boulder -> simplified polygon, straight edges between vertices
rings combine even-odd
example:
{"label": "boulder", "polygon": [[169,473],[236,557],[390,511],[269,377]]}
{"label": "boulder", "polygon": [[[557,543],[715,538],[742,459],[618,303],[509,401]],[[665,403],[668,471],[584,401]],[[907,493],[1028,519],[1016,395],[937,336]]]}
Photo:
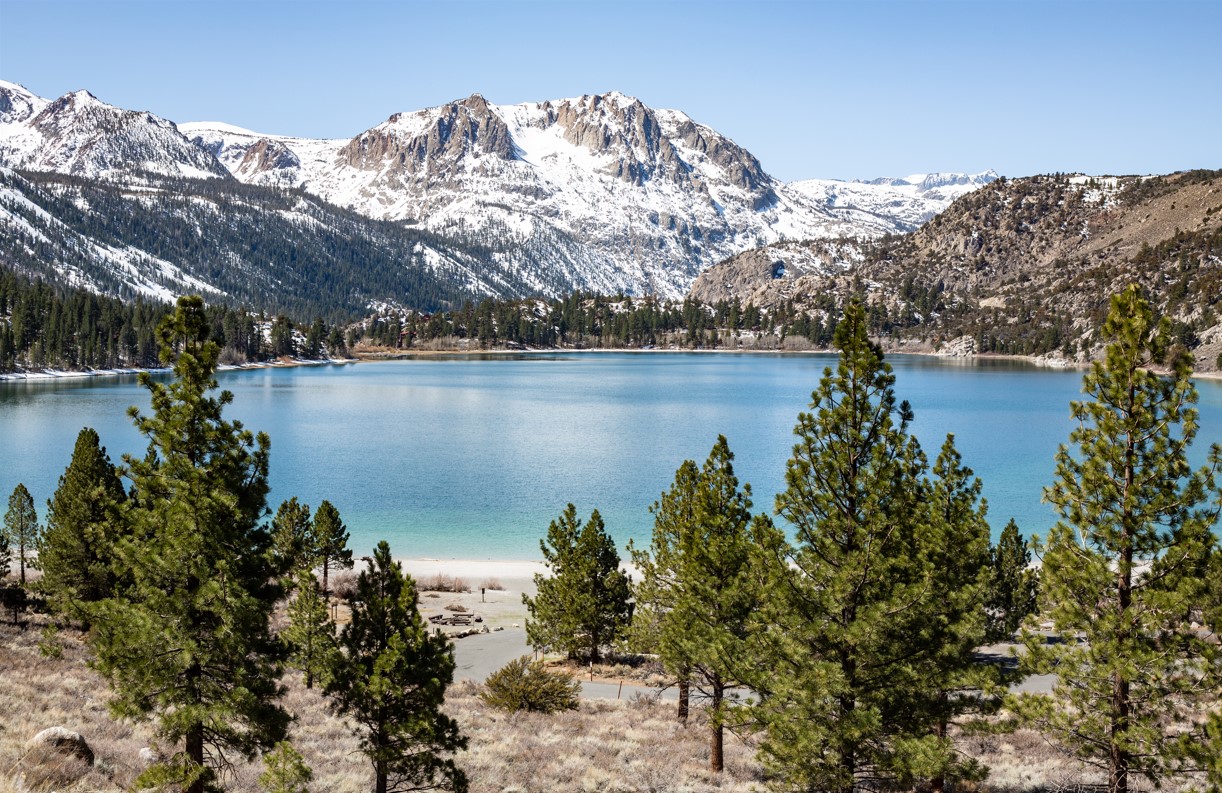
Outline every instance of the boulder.
{"label": "boulder", "polygon": [[94,761],[94,753],[84,738],[79,733],[73,732],[61,726],[56,726],[41,731],[26,743],[27,752],[40,748],[47,752],[52,752],[77,758],[91,766]]}

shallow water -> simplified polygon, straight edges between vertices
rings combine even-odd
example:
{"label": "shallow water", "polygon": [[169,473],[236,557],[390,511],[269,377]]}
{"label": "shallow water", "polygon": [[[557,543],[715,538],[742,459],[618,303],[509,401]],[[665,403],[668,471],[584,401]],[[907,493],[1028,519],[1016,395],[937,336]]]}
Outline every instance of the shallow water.
{"label": "shallow water", "polygon": [[[226,415],[272,437],[271,505],[294,494],[312,506],[327,498],[341,510],[358,554],[387,538],[397,556],[535,559],[548,523],[572,500],[583,517],[597,507],[617,540],[647,542],[652,522],[648,508],[669,485],[678,466],[686,458],[704,461],[718,433],[728,436],[740,481],[751,482],[757,510],[771,510],[775,493],[782,488],[797,412],[806,408],[830,355],[551,353],[463,357],[224,372],[217,379],[236,396]],[[1051,482],[1054,453],[1070,432],[1069,401],[1080,397],[1081,372],[1049,370],[1009,361],[960,362],[913,356],[892,356],[898,398],[910,401],[917,415],[913,428],[931,460],[950,431],[966,463],[981,477],[995,534],[1013,516],[1025,533],[1045,533],[1056,517],[1041,501],[1042,488]],[[41,512],[69,458],[80,427],[94,426],[113,458],[145,448],[124,412],[130,404],[148,410],[147,394],[131,376],[0,384],[0,495],[23,481],[33,494]],[[1201,464],[1207,441],[1222,441],[1222,384],[1201,382],[1201,431],[1192,458]]]}

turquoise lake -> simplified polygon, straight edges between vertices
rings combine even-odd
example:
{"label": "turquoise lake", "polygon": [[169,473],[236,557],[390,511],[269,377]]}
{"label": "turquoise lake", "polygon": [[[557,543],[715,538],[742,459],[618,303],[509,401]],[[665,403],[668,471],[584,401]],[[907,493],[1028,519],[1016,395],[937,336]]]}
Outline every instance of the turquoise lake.
{"label": "turquoise lake", "polygon": [[[386,538],[397,556],[473,559],[535,559],[548,523],[573,501],[583,517],[596,507],[619,542],[648,542],[652,524],[648,508],[669,485],[683,459],[704,460],[719,433],[728,437],[740,481],[751,482],[756,511],[771,511],[775,493],[782,489],[797,413],[805,408],[831,355],[549,353],[445,358],[223,372],[217,378],[236,398],[225,414],[272,436],[270,506],[293,495],[314,507],[325,498],[340,508],[358,555]],[[983,481],[994,535],[1013,516],[1025,534],[1045,533],[1056,517],[1040,496],[1053,474],[1053,454],[1072,429],[1068,402],[1080,397],[1082,371],[1049,370],[1009,361],[962,362],[900,355],[888,357],[897,374],[896,396],[911,403],[917,417],[912,427],[932,462],[947,432],[953,432],[964,461]],[[147,412],[147,394],[132,376],[0,383],[0,495],[24,481],[43,513],[82,426],[94,426],[115,461],[122,453],[141,454],[145,445],[124,412],[132,404]],[[1222,441],[1222,384],[1199,381],[1201,427],[1191,458],[1200,466],[1210,442]]]}

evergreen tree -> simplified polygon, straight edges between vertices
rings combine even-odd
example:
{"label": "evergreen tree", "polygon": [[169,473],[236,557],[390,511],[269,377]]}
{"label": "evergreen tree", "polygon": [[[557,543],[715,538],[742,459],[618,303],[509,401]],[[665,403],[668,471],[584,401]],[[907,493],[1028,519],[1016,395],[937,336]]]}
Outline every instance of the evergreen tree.
{"label": "evergreen tree", "polygon": [[329,571],[331,567],[349,569],[353,567],[352,551],[348,548],[349,532],[342,520],[338,511],[329,501],[323,500],[315,513],[313,525],[314,556],[315,564],[322,566],[322,593],[324,598],[329,597]]}
{"label": "evergreen tree", "polygon": [[7,578],[10,572],[12,561],[12,557],[11,544],[7,527],[6,525],[0,525],[0,582]]}
{"label": "evergreen tree", "polygon": [[974,709],[991,709],[1000,704],[997,697],[963,696],[957,693],[965,689],[1000,691],[997,667],[977,664],[974,650],[985,642],[987,618],[985,605],[991,573],[990,560],[990,528],[985,517],[988,508],[981,498],[982,483],[963,465],[952,435],[948,435],[936,461],[927,487],[928,525],[925,537],[919,539],[928,554],[931,578],[921,606],[924,652],[913,658],[913,664],[925,668],[911,694],[921,700],[917,717],[932,723],[935,742],[924,738],[896,744],[910,753],[897,765],[905,782],[927,777],[933,791],[943,791],[948,780],[982,776],[979,764],[958,754],[948,739],[948,726],[955,717]]}
{"label": "evergreen tree", "polygon": [[259,785],[265,793],[308,793],[309,783],[313,778],[313,774],[301,755],[288,741],[281,741],[275,745],[274,749],[264,756],[265,770],[259,777]]}
{"label": "evergreen tree", "polygon": [[78,436],[72,457],[48,506],[46,528],[38,545],[38,566],[44,573],[38,585],[54,611],[81,622],[88,630],[88,605],[115,595],[114,547],[124,527],[120,511],[127,497],[116,470],[100,443],[99,435],[92,428],[83,428]]}
{"label": "evergreen tree", "polygon": [[642,572],[642,581],[636,589],[637,609],[632,617],[653,624],[658,654],[667,668],[685,680],[692,680],[698,691],[710,700],[710,768],[717,773],[723,769],[724,699],[728,688],[739,683],[735,670],[747,649],[748,624],[761,596],[755,574],[756,545],[752,531],[750,485],[740,488],[732,466],[733,455],[724,436],[719,437],[702,469],[689,459],[680,466],[671,489],[651,508],[656,518],[650,551],[632,551],[634,563]]}
{"label": "evergreen tree", "polygon": [[325,689],[337,713],[347,716],[356,724],[362,751],[371,759],[375,774],[375,793],[394,793],[432,789],[466,791],[468,781],[452,760],[443,756],[467,747],[455,721],[441,711],[446,688],[452,680],[454,664],[449,641],[443,634],[431,635],[417,608],[415,583],[391,557],[388,543],[381,541],[358,580],[351,602],[352,616],[339,637],[343,655]]}
{"label": "evergreen tree", "polygon": [[19,584],[24,589],[26,582],[26,569],[29,558],[28,554],[36,548],[40,533],[40,529],[33,499],[23,483],[19,483],[14,489],[9,498],[4,520],[5,529],[10,545],[16,548],[19,567]]}
{"label": "evergreen tree", "polygon": [[318,583],[311,571],[302,570],[297,573],[294,596],[288,607],[289,624],[282,636],[290,648],[290,663],[303,672],[307,689],[312,689],[316,679],[325,685],[337,659],[336,627],[330,618],[326,603],[318,589]]}
{"label": "evergreen tree", "polygon": [[[1058,674],[1052,696],[1027,695],[1018,702],[1023,714],[1086,761],[1107,769],[1109,792],[1126,793],[1135,775],[1156,784],[1183,765],[1183,755],[1205,740],[1200,717],[1217,707],[1222,681],[1218,647],[1192,623],[1206,597],[1208,557],[1216,540],[1209,530],[1216,518],[1219,495],[1212,472],[1222,463],[1222,448],[1211,446],[1209,466],[1192,471],[1185,454],[1196,433],[1195,391],[1190,378],[1189,356],[1167,357],[1171,341],[1169,321],[1157,322],[1135,285],[1113,298],[1103,331],[1107,342],[1104,359],[1093,364],[1082,385],[1090,400],[1072,403],[1071,413],[1079,426],[1069,435],[1076,452],[1062,446],[1057,455],[1056,481],[1044,493],[1062,516],[1050,533],[1043,557],[1041,590],[1045,613],[1060,634],[1081,640],[1049,645],[1029,634],[1023,663],[1029,671]],[[1150,370],[1162,364],[1171,370],[1165,378]]]}
{"label": "evergreen tree", "polygon": [[1038,571],[1030,568],[1031,554],[1029,544],[1021,535],[1016,523],[1011,519],[1001,533],[997,546],[991,550],[991,566],[992,570],[986,606],[988,617],[987,640],[993,642],[1009,639],[1016,633],[1026,617],[1037,612],[1038,586]]}
{"label": "evergreen tree", "polygon": [[314,565],[314,538],[309,505],[299,504],[297,497],[291,497],[289,500],[282,502],[278,508],[272,523],[272,539],[274,552],[281,570],[293,577],[301,570],[311,570]]}
{"label": "evergreen tree", "polygon": [[[760,696],[754,712],[766,728],[761,759],[792,788],[850,792],[861,780],[883,783],[928,770],[913,759],[946,756],[945,741],[934,734],[940,718],[928,708],[931,681],[926,680],[938,651],[927,639],[941,607],[931,602],[933,593],[950,587],[935,585],[934,552],[942,531],[931,527],[925,458],[907,429],[913,415],[907,403],[895,404],[894,377],[879,348],[868,340],[865,309],[853,300],[835,330],[834,342],[841,352],[836,372],[826,368],[809,412],[800,413],[795,433],[799,437],[786,471],[787,490],[777,496],[776,511],[791,524],[797,545],[790,546],[777,532],[766,545],[772,550],[771,579],[760,618],[762,649],[752,684]],[[932,682],[936,691],[946,684],[940,678]]]}
{"label": "evergreen tree", "polygon": [[546,539],[539,544],[552,576],[535,575],[536,597],[522,596],[530,616],[527,626],[527,641],[535,648],[554,648],[565,651],[571,659],[584,654],[591,662],[599,660],[601,649],[622,636],[630,621],[630,579],[620,568],[620,558],[597,510],[593,511],[588,521],[583,524],[577,517],[575,506],[570,503],[558,519],[550,523]]}
{"label": "evergreen tree", "polygon": [[173,363],[174,381],[165,384],[143,374],[140,381],[150,392],[153,414],[130,410],[138,430],[150,440],[145,458],[124,457],[134,489],[126,511],[129,534],[116,544],[117,572],[130,584],[90,610],[95,666],[112,684],[114,715],[134,719],[155,718],[159,737],[182,748],[166,762],[153,767],[143,780],[151,785],[173,783],[192,793],[214,788],[215,773],[233,754],[249,757],[283,739],[289,718],[278,705],[281,646],[270,634],[269,619],[280,593],[269,533],[259,522],[266,509],[269,439],[222,418],[222,407],[233,400],[229,391],[211,397],[219,347],[210,341],[201,298],[180,297],[175,312],[158,327],[162,361]]}

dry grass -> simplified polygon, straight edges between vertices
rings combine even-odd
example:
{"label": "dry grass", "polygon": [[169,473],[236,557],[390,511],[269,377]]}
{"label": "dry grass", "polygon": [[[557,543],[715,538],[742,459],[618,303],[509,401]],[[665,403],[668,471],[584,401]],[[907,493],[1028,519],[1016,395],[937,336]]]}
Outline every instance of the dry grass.
{"label": "dry grass", "polygon": [[[725,774],[708,773],[707,727],[698,709],[686,728],[674,722],[674,704],[640,697],[627,701],[583,701],[578,710],[559,714],[504,713],[486,705],[479,699],[480,685],[464,681],[451,687],[446,708],[458,721],[471,745],[456,758],[471,780],[471,793],[569,791],[688,793],[736,792],[763,789],[764,781],[751,741],[727,735]],[[61,791],[65,793],[126,790],[143,768],[140,749],[155,744],[150,725],[115,722],[106,710],[107,687],[87,665],[87,649],[71,628],[60,633],[61,657],[45,658],[37,650],[46,618],[33,615],[23,629],[0,623],[0,791]],[[306,690],[298,674],[289,674],[284,705],[296,718],[290,737],[315,773],[311,790],[330,793],[364,793],[371,788],[372,773],[345,721],[331,714],[319,689]],[[1038,733],[1022,729],[1011,735],[962,738],[961,749],[994,769],[983,789],[1005,793],[1073,790],[1100,780],[1099,775],[1051,748]],[[98,758],[93,766],[25,753],[25,743],[43,728],[60,725],[84,735]],[[257,793],[261,761],[239,765],[224,781],[233,793]],[[1165,790],[1187,787],[1182,779]]]}
{"label": "dry grass", "polygon": [[465,579],[442,573],[420,578],[417,582],[417,590],[423,592],[441,592],[464,593],[471,592],[471,588]]}
{"label": "dry grass", "polygon": [[481,583],[481,588],[490,591],[505,591],[505,587],[502,583],[499,578],[494,577],[490,577],[484,579]]}

